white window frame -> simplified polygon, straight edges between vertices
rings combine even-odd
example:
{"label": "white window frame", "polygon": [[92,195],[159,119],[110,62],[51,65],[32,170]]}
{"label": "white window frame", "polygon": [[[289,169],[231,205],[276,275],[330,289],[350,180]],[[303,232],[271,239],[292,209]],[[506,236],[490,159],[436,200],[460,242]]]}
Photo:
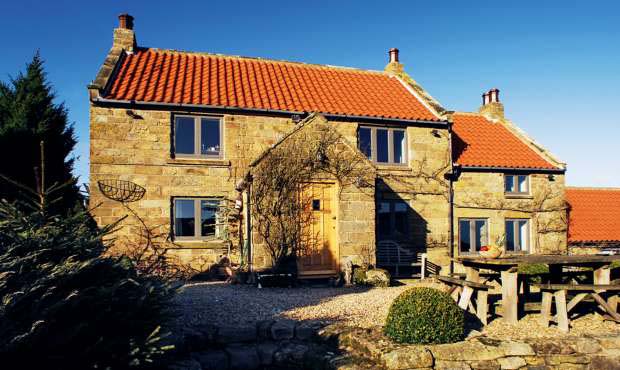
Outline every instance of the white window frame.
{"label": "white window frame", "polygon": [[[516,174],[512,173],[510,174],[504,174],[504,191],[506,195],[529,195],[530,193],[530,176],[526,174]],[[518,188],[518,178],[521,176],[525,177],[525,182],[526,190],[524,191],[519,191]],[[514,189],[515,187],[516,191],[507,191],[506,188],[506,184],[509,177],[513,178]]]}
{"label": "white window frame", "polygon": [[[178,197],[172,197],[171,221],[172,223],[171,227],[173,239],[179,241],[198,241],[220,239],[221,235],[221,227],[219,217],[216,212],[216,222],[214,235],[201,236],[201,201],[214,201],[218,202],[218,209],[221,205],[222,199],[215,197],[192,197],[180,196]],[[190,200],[194,201],[194,236],[178,236],[176,230],[176,200]]]}
{"label": "white window frame", "polygon": [[[408,137],[406,128],[385,127],[369,126],[362,125],[358,127],[358,149],[360,149],[360,129],[369,129],[371,138],[371,156],[369,159],[375,163],[382,165],[407,166],[408,164]],[[388,162],[378,162],[377,149],[377,130],[387,130],[388,138]],[[394,131],[403,131],[405,144],[403,150],[403,163],[399,162],[394,162],[394,142],[393,135]]]}
{"label": "white window frame", "polygon": [[[507,229],[505,231],[506,238],[504,244],[505,244],[504,249],[506,253],[515,254],[527,254],[531,253],[531,224],[530,219],[524,218],[506,218],[504,224],[506,229],[508,223],[512,222],[513,234],[515,238],[515,250],[507,250],[508,242],[507,238],[508,234]],[[518,226],[518,222],[522,221],[526,221],[526,230],[527,234],[525,239],[526,239],[526,247],[524,250],[522,244],[521,237]]]}
{"label": "white window frame", "polygon": [[[172,152],[175,158],[197,158],[218,159],[222,159],[224,156],[224,128],[222,116],[198,115],[194,115],[174,114],[172,121],[172,129],[173,133],[172,138]],[[217,120],[219,125],[219,144],[220,148],[218,155],[202,154],[201,151],[201,120],[206,118],[207,119]],[[194,154],[184,153],[177,153],[176,148],[177,118],[190,118],[194,119]]]}
{"label": "white window frame", "polygon": [[[476,255],[480,252],[475,250],[475,221],[484,221],[485,225],[487,239],[486,241],[486,245],[490,244],[489,240],[490,236],[490,227],[488,218],[472,217],[464,217],[458,219],[458,251],[460,255]],[[469,223],[470,243],[470,247],[469,251],[462,251],[461,246],[461,221],[468,221]]]}

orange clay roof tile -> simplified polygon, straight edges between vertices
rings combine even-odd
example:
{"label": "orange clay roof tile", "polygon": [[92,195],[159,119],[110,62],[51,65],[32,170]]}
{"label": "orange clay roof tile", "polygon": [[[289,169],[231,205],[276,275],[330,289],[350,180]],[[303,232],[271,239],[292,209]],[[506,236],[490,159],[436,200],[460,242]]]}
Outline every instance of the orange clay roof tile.
{"label": "orange clay roof tile", "polygon": [[383,72],[368,71],[328,66],[248,58],[169,51],[154,49],[139,49],[122,57],[116,74],[110,82],[104,98],[116,100],[132,100],[142,102],[186,104],[302,112],[316,111],[329,114],[375,117],[410,120],[439,121],[439,117],[432,112],[397,79]]}
{"label": "orange clay roof tile", "polygon": [[557,167],[550,163],[526,144],[506,127],[502,124],[493,122],[478,114],[462,113],[454,113],[453,118],[453,160],[459,165],[471,167],[499,167],[533,169],[557,169]]}
{"label": "orange clay roof tile", "polygon": [[620,242],[620,188],[616,189],[592,188],[566,188],[566,199],[570,206],[569,217],[569,224],[568,237],[569,243],[588,243],[597,242],[601,243],[610,242]]}

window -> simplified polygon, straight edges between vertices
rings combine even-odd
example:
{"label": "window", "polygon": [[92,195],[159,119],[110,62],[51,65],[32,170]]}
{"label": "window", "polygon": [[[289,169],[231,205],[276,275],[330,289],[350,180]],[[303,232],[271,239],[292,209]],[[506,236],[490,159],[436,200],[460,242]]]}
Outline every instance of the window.
{"label": "window", "polygon": [[358,147],[368,158],[377,163],[400,164],[407,164],[406,134],[404,129],[367,127],[360,127],[358,131]]}
{"label": "window", "polygon": [[204,157],[221,158],[222,127],[220,118],[195,116],[175,116],[174,121],[174,152],[176,156],[183,157]]}
{"label": "window", "polygon": [[478,253],[482,246],[488,245],[488,223],[486,219],[459,219],[459,249],[461,253]]}
{"label": "window", "polygon": [[529,220],[525,219],[508,219],[505,221],[506,233],[506,244],[505,248],[507,252],[529,252],[529,231],[530,229],[529,224]]}
{"label": "window", "polygon": [[399,200],[394,200],[392,201],[380,201],[377,205],[377,231],[380,239],[402,239],[408,237],[408,212],[409,206],[405,201]]}
{"label": "window", "polygon": [[509,194],[529,194],[529,175],[513,175],[505,174],[505,192]]}
{"label": "window", "polygon": [[173,230],[175,238],[181,240],[198,240],[211,237],[219,237],[221,228],[218,211],[220,203],[219,199],[191,198],[175,198],[173,202],[173,207],[174,221]]}

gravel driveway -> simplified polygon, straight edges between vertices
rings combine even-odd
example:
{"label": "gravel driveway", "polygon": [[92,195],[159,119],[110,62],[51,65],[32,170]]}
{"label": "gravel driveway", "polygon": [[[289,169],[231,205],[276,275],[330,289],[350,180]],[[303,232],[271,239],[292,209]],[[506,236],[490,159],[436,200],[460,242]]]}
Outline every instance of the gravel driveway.
{"label": "gravel driveway", "polygon": [[[211,324],[230,326],[241,326],[252,325],[258,321],[270,319],[289,319],[327,323],[341,322],[350,326],[367,327],[383,325],[386,316],[393,299],[413,285],[406,285],[383,288],[372,288],[355,286],[346,288],[310,287],[286,288],[267,288],[261,289],[248,285],[232,285],[222,282],[203,282],[186,284],[176,299],[179,315],[176,323],[181,327]],[[481,329],[481,334],[491,337],[518,339],[528,337],[553,337],[563,335],[555,326],[544,327],[538,323],[538,314],[529,314],[515,325],[506,324],[501,318],[492,320],[488,326]],[[608,333],[620,333],[620,324],[604,320],[600,315],[592,313],[573,320],[570,335],[582,335]],[[441,288],[441,285],[416,281],[415,286],[431,286]]]}
{"label": "gravel driveway", "polygon": [[261,289],[248,285],[230,285],[221,281],[187,284],[177,298],[181,316],[179,320],[185,325],[209,324],[232,325],[244,325],[267,319],[285,318],[314,321],[329,323],[341,321],[351,325],[366,327],[382,325],[392,300],[410,286],[401,286],[382,288],[351,287],[347,288],[311,287],[283,288],[267,288]]}

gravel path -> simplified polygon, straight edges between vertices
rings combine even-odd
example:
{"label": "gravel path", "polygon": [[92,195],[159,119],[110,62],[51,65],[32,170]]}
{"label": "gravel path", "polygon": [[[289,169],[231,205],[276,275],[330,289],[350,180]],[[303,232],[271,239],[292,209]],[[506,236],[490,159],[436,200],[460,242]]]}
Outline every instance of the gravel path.
{"label": "gravel path", "polygon": [[[407,285],[384,288],[351,287],[346,288],[311,287],[258,289],[247,285],[232,285],[220,282],[207,282],[187,284],[176,298],[180,315],[177,321],[180,326],[189,326],[212,324],[237,326],[250,325],[257,321],[269,319],[289,319],[327,323],[341,322],[351,326],[370,327],[383,324],[391,303],[395,297],[413,286]],[[501,318],[492,320],[489,325],[482,329],[481,333],[490,337],[519,339],[529,337],[556,337],[563,334],[554,327],[544,327],[538,323],[539,314],[529,314],[515,325],[506,324]],[[604,321],[600,315],[589,314],[571,321],[571,335],[582,335],[608,333],[620,333],[620,325],[609,321]],[[415,285],[430,285],[417,283]]]}
{"label": "gravel path", "polygon": [[281,288],[268,288],[260,289],[247,285],[233,285],[217,282],[190,284],[186,285],[177,299],[181,312],[180,320],[186,325],[207,324],[244,325],[267,319],[286,318],[301,320],[318,321],[328,323],[342,321],[352,325],[368,327],[383,323],[391,301],[409,286],[382,288],[369,288],[361,287],[339,288],[315,287]]}

